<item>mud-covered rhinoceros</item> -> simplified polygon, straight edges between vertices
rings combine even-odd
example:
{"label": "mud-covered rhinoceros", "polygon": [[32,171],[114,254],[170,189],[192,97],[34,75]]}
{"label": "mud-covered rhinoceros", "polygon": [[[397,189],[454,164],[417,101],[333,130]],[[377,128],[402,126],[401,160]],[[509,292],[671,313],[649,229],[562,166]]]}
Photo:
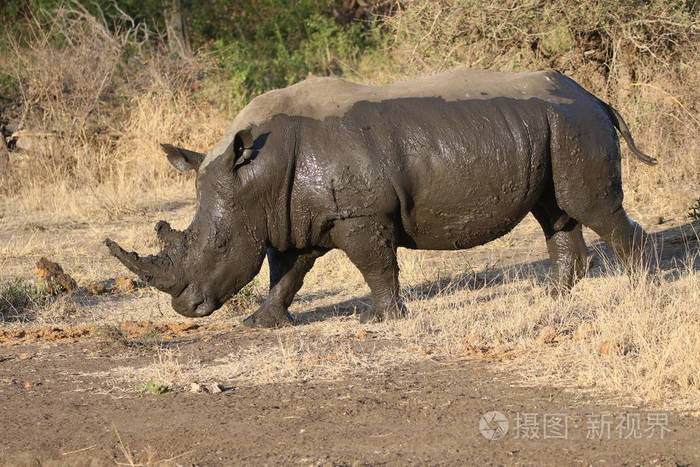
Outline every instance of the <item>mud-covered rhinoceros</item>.
{"label": "mud-covered rhinoceros", "polygon": [[267,255],[270,268],[270,293],[262,306],[244,321],[247,325],[272,327],[293,323],[288,308],[316,259],[334,247],[344,251],[363,276],[372,292],[373,308],[361,314],[362,321],[403,315],[400,299],[396,247],[436,250],[466,249],[504,236],[531,211],[543,229],[552,265],[552,275],[558,286],[569,287],[585,272],[588,260],[580,225],[586,225],[600,235],[625,262],[635,262],[641,254],[644,232],[624,213],[620,169],[619,130],[633,153],[648,165],[656,162],[639,151],[618,112],[564,75],[554,71],[503,73],[462,68],[413,81],[377,86],[365,86],[334,78],[315,78],[256,97],[237,116],[226,134],[206,155],[163,144],[168,160],[180,170],[196,170],[197,205],[195,217],[186,231],[175,231],[163,220],[155,228],[165,247],[157,256],[141,257],[105,240],[112,254],[148,283],[172,296],[172,307],[189,318],[209,315],[254,278]]}

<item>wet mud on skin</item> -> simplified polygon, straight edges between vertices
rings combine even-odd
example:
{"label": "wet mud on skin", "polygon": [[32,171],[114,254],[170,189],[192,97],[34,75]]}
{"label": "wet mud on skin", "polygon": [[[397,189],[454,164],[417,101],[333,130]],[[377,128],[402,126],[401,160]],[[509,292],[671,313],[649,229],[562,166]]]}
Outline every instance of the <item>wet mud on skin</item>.
{"label": "wet mud on skin", "polygon": [[[580,394],[549,388],[526,388],[511,384],[512,377],[499,372],[494,365],[478,360],[426,362],[404,366],[373,375],[351,376],[335,382],[312,381],[231,388],[219,394],[168,393],[158,396],[104,389],[104,382],[84,374],[125,365],[144,365],[151,357],[132,353],[115,357],[89,342],[82,345],[48,344],[4,349],[0,363],[0,416],[3,438],[0,454],[3,465],[112,465],[116,462],[128,463],[123,447],[135,462],[162,461],[179,456],[171,462],[184,465],[494,465],[530,463],[540,465],[585,464],[626,464],[693,465],[700,462],[700,418],[669,412],[664,439],[619,439],[613,428],[611,439],[586,440],[588,414],[606,414],[611,417],[639,413],[644,418],[648,411],[643,408],[600,405]],[[567,414],[569,439],[517,439],[513,426],[518,413]],[[181,340],[181,348],[206,362],[253,339],[273,339],[271,333],[239,329],[204,340]],[[478,429],[481,414],[496,409],[508,417],[511,429],[503,439],[488,441]],[[33,351],[35,358],[24,360],[18,358],[19,352]],[[43,381],[38,385],[27,388],[23,381]]]}
{"label": "wet mud on skin", "polygon": [[[112,255],[143,281],[172,296],[172,308],[184,317],[208,317],[257,275],[266,254],[275,272],[268,301],[244,322],[253,327],[281,327],[292,323],[287,311],[313,262],[308,253],[341,249],[362,274],[372,293],[373,309],[362,315],[362,322],[379,321],[407,313],[399,297],[398,247],[428,250],[463,250],[488,243],[510,232],[530,211],[535,215],[545,234],[557,288],[570,289],[587,268],[581,225],[593,229],[626,265],[642,264],[646,240],[643,229],[629,218],[623,207],[618,129],[636,156],[649,165],[654,160],[638,151],[620,114],[567,77],[554,71],[531,73],[489,73],[462,68],[420,80],[378,87],[354,85],[342,80],[313,80],[269,93],[252,100],[235,118],[234,129],[247,114],[248,120],[234,132],[230,132],[206,155],[164,144],[168,160],[179,170],[197,170],[197,211],[185,231],[174,230],[163,220],[154,227],[163,248],[157,255],[145,256],[125,250],[109,238],[104,241]],[[314,82],[335,91],[332,107],[322,93],[303,100],[304,90]],[[270,96],[278,96],[277,105],[265,105]],[[502,84],[494,94],[495,82]]]}

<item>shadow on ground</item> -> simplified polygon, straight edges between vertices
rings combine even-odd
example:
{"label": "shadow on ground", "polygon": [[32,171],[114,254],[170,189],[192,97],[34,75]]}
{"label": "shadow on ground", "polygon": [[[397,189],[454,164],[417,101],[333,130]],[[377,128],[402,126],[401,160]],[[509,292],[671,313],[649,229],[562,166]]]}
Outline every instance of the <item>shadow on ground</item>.
{"label": "shadow on ground", "polygon": [[[402,295],[413,300],[426,300],[439,296],[448,296],[459,290],[478,290],[501,285],[512,277],[530,277],[537,283],[547,283],[549,271],[549,260],[538,260],[509,266],[502,268],[490,268],[476,273],[468,272],[450,275],[411,286],[402,288]],[[664,280],[674,281],[684,269],[700,270],[699,242],[700,238],[700,222],[692,222],[649,234],[657,257],[653,261],[664,274]],[[319,307],[314,310],[296,313],[294,318],[296,324],[302,325],[337,317],[345,317],[360,313],[371,308],[371,295],[365,295],[361,297],[350,299],[334,305]],[[612,253],[605,244],[598,240],[588,247],[591,258],[590,268],[587,277],[597,277],[622,272]],[[491,300],[499,295],[493,294],[484,299]]]}

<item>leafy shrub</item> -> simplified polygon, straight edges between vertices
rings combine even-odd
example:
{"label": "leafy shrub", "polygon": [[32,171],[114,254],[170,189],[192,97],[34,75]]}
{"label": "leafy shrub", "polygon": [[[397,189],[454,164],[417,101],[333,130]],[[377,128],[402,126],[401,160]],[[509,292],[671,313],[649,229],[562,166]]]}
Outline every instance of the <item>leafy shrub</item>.
{"label": "leafy shrub", "polygon": [[26,311],[32,308],[40,308],[49,304],[53,297],[46,289],[21,279],[16,279],[0,282],[0,321],[21,318]]}
{"label": "leafy shrub", "polygon": [[162,385],[154,381],[149,381],[146,383],[141,385],[137,385],[136,389],[145,392],[156,395],[160,395],[170,391],[170,386]]}
{"label": "leafy shrub", "polygon": [[694,221],[700,221],[700,198],[698,198],[695,203],[694,205],[693,205],[689,208],[688,217]]}
{"label": "leafy shrub", "polygon": [[[0,195],[20,195],[23,209],[53,210],[68,205],[85,214],[118,217],[164,199],[153,187],[169,190],[192,176],[174,171],[165,160],[157,142],[169,142],[203,152],[219,137],[235,112],[257,94],[293,83],[310,75],[342,75],[363,83],[386,83],[426,75],[460,65],[489,69],[521,71],[551,68],[564,72],[622,112],[641,146],[667,163],[653,175],[634,166],[623,166],[628,187],[639,203],[667,208],[651,185],[679,185],[682,190],[674,190],[673,210],[685,209],[696,196],[691,183],[697,183],[698,163],[689,151],[700,123],[696,117],[698,37],[697,8],[693,2],[644,0],[565,2],[526,0],[506,9],[499,0],[369,1],[377,15],[364,21],[340,20],[337,10],[352,3],[335,0],[240,0],[185,1],[195,57],[182,61],[168,53],[163,32],[163,3],[155,0],[101,0],[78,3],[74,0],[10,0],[8,9],[0,10],[0,24],[19,23],[22,15],[29,14],[22,33],[6,28],[11,46],[0,34],[0,61],[6,56],[8,78],[0,74],[0,89],[21,87],[27,128],[48,131],[58,136],[31,140],[30,154],[14,156],[10,172],[0,179]],[[82,193],[76,203],[61,198]]]}
{"label": "leafy shrub", "polygon": [[213,46],[219,57],[219,63],[229,83],[231,93],[248,97],[272,89],[286,86],[305,78],[310,74],[323,76],[342,75],[356,63],[364,52],[378,44],[377,30],[360,23],[338,24],[333,18],[316,13],[306,16],[299,14],[283,19],[278,16],[273,16],[261,24],[252,39],[234,39],[230,42],[219,40]]}
{"label": "leafy shrub", "polygon": [[14,76],[3,71],[0,71],[0,110],[5,105],[17,100],[19,96],[19,88],[17,80]]}

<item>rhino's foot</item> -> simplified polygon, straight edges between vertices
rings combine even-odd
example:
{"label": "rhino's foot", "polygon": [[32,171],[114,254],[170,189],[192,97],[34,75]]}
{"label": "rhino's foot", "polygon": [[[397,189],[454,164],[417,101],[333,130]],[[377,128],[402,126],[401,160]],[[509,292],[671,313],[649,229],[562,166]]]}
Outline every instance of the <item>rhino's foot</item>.
{"label": "rhino's foot", "polygon": [[562,283],[556,282],[551,282],[545,286],[545,290],[548,295],[553,299],[558,299],[566,297],[570,295],[571,291],[571,286],[565,285],[560,284]]}
{"label": "rhino's foot", "polygon": [[244,319],[243,324],[249,327],[258,328],[277,328],[294,325],[294,322],[292,317],[286,308],[280,307],[270,306],[268,307],[262,307],[248,317]]}
{"label": "rhino's foot", "polygon": [[380,315],[374,312],[374,310],[366,310],[361,313],[359,319],[360,323],[364,324],[382,321],[383,317]]}

